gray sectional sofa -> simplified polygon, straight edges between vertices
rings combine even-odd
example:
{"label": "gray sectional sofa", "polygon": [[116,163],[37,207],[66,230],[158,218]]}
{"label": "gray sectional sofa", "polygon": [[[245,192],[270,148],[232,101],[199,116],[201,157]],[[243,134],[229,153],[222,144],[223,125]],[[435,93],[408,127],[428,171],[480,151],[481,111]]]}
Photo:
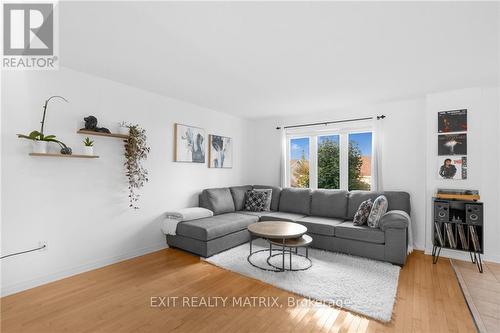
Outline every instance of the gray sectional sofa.
{"label": "gray sectional sofa", "polygon": [[[404,266],[407,252],[407,228],[410,222],[406,217],[400,214],[387,214],[381,219],[379,228],[353,225],[352,219],[361,202],[370,198],[374,199],[382,194],[388,198],[388,211],[400,210],[410,214],[410,196],[407,192],[391,191],[380,192],[331,190],[315,190],[257,185],[249,185],[224,188],[205,189],[200,195],[199,205],[212,211],[215,216],[206,218],[182,222],[177,225],[176,235],[166,235],[169,246],[182,249],[204,257],[210,256],[249,241],[248,225],[259,221],[282,220],[299,223],[309,228],[307,233],[313,237],[312,247],[385,261]],[[272,188],[271,210],[262,212],[244,211],[245,192],[253,188]]]}

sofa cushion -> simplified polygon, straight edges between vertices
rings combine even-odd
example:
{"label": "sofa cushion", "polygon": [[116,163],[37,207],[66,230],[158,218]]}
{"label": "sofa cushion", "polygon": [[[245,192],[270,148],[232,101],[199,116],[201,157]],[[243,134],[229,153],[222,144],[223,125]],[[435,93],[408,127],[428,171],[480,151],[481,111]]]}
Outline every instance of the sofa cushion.
{"label": "sofa cushion", "polygon": [[207,241],[246,229],[247,226],[258,221],[259,217],[243,214],[233,213],[224,214],[196,220],[181,222],[177,225],[176,233],[179,235],[203,241]]}
{"label": "sofa cushion", "polygon": [[372,209],[373,205],[373,203],[371,199],[362,202],[358,208],[358,209],[353,218],[353,225],[359,226],[364,225],[366,225]]}
{"label": "sofa cushion", "polygon": [[246,199],[245,203],[244,210],[257,212],[260,211],[266,211],[266,207],[268,203],[268,198],[270,198],[270,190],[249,190],[246,194]]}
{"label": "sofa cushion", "polygon": [[330,217],[344,219],[347,215],[348,192],[343,190],[333,190],[321,189],[312,191],[311,196],[311,215],[315,216]]}
{"label": "sofa cushion", "polygon": [[258,185],[254,185],[253,188],[256,189],[271,189],[272,191],[271,210],[276,211],[278,211],[279,203],[280,199],[281,189],[282,188],[274,186]]}
{"label": "sofa cushion", "polygon": [[253,189],[253,191],[258,192],[264,192],[266,195],[266,201],[263,209],[261,210],[265,211],[269,211],[271,210],[272,194],[272,189]]}
{"label": "sofa cushion", "polygon": [[234,205],[233,198],[229,189],[230,188],[214,188],[212,189],[207,189],[203,191],[202,195],[204,196],[207,207],[203,207],[209,209],[213,211],[214,215],[217,215],[235,211],[235,207]]}
{"label": "sofa cushion", "polygon": [[367,226],[359,226],[353,225],[353,221],[347,221],[335,226],[335,237],[355,240],[367,242],[372,243],[385,244],[385,236],[384,232],[377,228],[371,228]]}
{"label": "sofa cushion", "polygon": [[388,203],[388,211],[393,210],[402,210],[409,214],[410,214],[410,197],[407,192],[397,191],[384,191],[380,192],[370,191],[350,191],[348,198],[348,209],[347,218],[352,219],[358,208],[361,203],[366,200],[371,199],[373,202],[378,196],[383,195],[387,197]]}
{"label": "sofa cushion", "polygon": [[334,236],[334,226],[341,224],[345,220],[341,219],[329,218],[313,216],[307,216],[297,220],[296,223],[302,224],[307,228],[310,233],[329,236]]}
{"label": "sofa cushion", "polygon": [[379,226],[379,222],[381,218],[386,212],[388,207],[388,203],[387,199],[384,195],[380,195],[382,196],[377,197],[373,203],[373,205],[369,214],[367,222],[368,226],[374,228],[378,228]]}
{"label": "sofa cushion", "polygon": [[255,216],[259,218],[263,215],[265,214],[269,214],[271,212],[269,211],[263,211],[255,212],[251,211],[241,210],[242,211],[237,211],[236,213],[248,215]]}
{"label": "sofa cushion", "polygon": [[265,213],[261,215],[260,221],[289,221],[294,222],[306,216],[304,214],[300,214],[284,212],[276,212],[270,211],[272,212],[263,212],[261,213]]}
{"label": "sofa cushion", "polygon": [[310,215],[310,209],[311,193],[310,189],[296,188],[284,188],[281,192],[279,207],[279,212],[287,212],[308,215]]}
{"label": "sofa cushion", "polygon": [[244,208],[245,200],[245,196],[247,191],[252,189],[252,185],[248,185],[244,186],[239,186],[231,187],[229,188],[233,199],[234,206],[236,211],[242,210]]}

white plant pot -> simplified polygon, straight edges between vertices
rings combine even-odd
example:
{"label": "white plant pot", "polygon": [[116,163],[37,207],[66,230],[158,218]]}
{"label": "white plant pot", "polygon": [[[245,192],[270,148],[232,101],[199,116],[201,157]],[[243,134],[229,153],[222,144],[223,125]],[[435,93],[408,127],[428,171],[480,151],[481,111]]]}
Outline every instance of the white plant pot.
{"label": "white plant pot", "polygon": [[89,156],[93,156],[94,155],[93,148],[92,146],[84,146],[84,154]]}
{"label": "white plant pot", "polygon": [[44,154],[48,153],[47,152],[48,141],[33,141],[32,148],[33,153]]}
{"label": "white plant pot", "polygon": [[129,135],[129,128],[127,127],[121,126],[119,127],[118,128],[118,133],[122,135]]}

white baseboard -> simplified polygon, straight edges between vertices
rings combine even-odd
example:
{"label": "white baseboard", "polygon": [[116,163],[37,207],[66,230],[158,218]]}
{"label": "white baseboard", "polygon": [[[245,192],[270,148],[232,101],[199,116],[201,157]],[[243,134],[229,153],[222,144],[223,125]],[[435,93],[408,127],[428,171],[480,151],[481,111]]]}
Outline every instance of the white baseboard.
{"label": "white baseboard", "polygon": [[154,252],[167,248],[169,246],[164,242],[152,246],[138,249],[119,255],[105,258],[89,263],[65,269],[61,271],[36,278],[1,287],[1,297],[9,295],[29,289],[51,282],[55,281],[78,274],[122,261]]}
{"label": "white baseboard", "polygon": [[500,255],[485,255],[484,257],[484,261],[494,262],[496,263],[500,263]]}
{"label": "white baseboard", "polygon": [[413,249],[417,251],[421,251],[425,252],[425,248],[421,246],[414,245]]}

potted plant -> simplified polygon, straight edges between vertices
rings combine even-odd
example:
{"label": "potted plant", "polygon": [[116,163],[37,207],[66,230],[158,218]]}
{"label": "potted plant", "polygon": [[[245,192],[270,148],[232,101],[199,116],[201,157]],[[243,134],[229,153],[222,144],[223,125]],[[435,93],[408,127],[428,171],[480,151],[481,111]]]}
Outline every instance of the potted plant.
{"label": "potted plant", "polygon": [[88,138],[87,136],[83,142],[84,144],[84,154],[89,156],[93,156],[94,155],[93,151],[93,147],[94,141],[90,140],[89,136]]}
{"label": "potted plant", "polygon": [[123,121],[119,123],[118,132],[119,134],[124,135],[129,135],[130,129],[127,123]]}
{"label": "potted plant", "polygon": [[142,166],[142,161],[146,159],[150,150],[150,148],[147,143],[146,131],[137,125],[129,125],[130,133],[129,138],[125,140],[125,156],[126,160],[124,164],[126,171],[126,176],[128,177],[129,201],[129,207],[136,209],[138,209],[137,203],[139,199],[139,195],[136,191],[144,186],[147,181],[148,183],[148,171]]}
{"label": "potted plant", "polygon": [[67,147],[64,143],[57,139],[55,135],[44,135],[44,128],[47,109],[48,104],[52,99],[57,98],[64,100],[66,102],[68,102],[64,97],[60,96],[52,96],[46,100],[43,107],[43,114],[41,122],[41,127],[40,131],[33,131],[27,135],[21,134],[17,134],[18,138],[22,138],[27,139],[33,141],[33,153],[46,154],[48,142],[53,142],[58,144],[61,148],[61,154],[71,155],[72,151],[70,147]]}
{"label": "potted plant", "polygon": [[48,135],[46,136],[38,131],[32,131],[29,135],[17,134],[18,138],[22,138],[27,139],[33,141],[33,153],[47,154],[47,146],[48,142],[53,142],[58,144],[61,148],[61,154],[71,155],[72,151],[70,147],[66,146],[64,143],[59,140],[57,140],[55,135]]}

